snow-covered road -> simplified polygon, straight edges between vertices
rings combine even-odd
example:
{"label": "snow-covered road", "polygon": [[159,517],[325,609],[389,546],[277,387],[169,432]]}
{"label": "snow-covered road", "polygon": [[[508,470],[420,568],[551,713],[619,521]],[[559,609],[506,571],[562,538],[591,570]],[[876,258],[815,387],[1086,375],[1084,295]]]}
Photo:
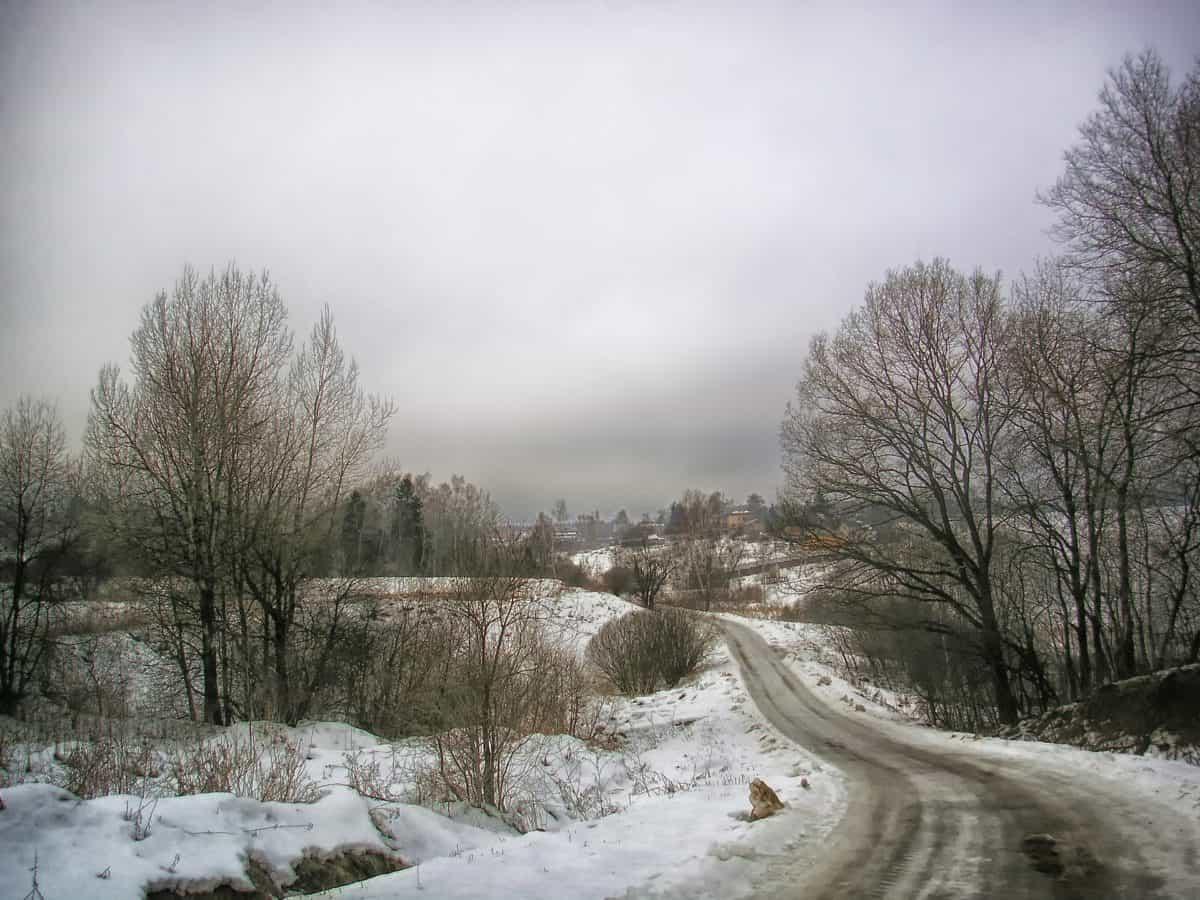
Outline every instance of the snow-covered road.
{"label": "snow-covered road", "polygon": [[[848,779],[849,805],[841,824],[829,837],[821,860],[774,858],[754,882],[759,897],[1038,898],[1200,898],[1200,824],[1193,815],[1143,796],[1132,784],[1127,788],[1065,764],[1027,759],[1016,762],[977,744],[933,742],[911,728],[845,712],[811,692],[755,629],[725,619],[722,624],[749,693],[764,715],[786,736],[835,765]],[[1052,846],[1037,835],[1053,837]]]}

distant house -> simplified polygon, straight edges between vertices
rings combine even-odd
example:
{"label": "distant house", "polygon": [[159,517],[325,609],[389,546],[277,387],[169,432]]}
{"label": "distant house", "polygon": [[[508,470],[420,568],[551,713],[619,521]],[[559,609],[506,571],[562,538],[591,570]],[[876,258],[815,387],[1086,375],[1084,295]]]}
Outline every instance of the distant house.
{"label": "distant house", "polygon": [[727,514],[726,519],[726,527],[730,530],[736,531],[745,527],[756,519],[752,511],[747,508],[736,508]]}

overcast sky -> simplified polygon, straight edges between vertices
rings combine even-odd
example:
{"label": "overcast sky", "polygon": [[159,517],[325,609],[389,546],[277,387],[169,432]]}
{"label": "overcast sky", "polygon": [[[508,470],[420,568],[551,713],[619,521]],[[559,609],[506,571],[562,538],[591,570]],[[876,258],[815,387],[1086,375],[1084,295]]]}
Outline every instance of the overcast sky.
{"label": "overcast sky", "polygon": [[689,487],[773,496],[780,481],[777,431],[810,335],[836,324],[887,269],[936,256],[1013,275],[1049,250],[1047,213],[1033,198],[1059,174],[1062,154],[1121,54],[1154,45],[1179,75],[1200,52],[1200,4],[1008,4],[870,5],[852,12],[842,4],[548,3],[210,4],[0,3],[0,406],[24,392],[55,397],[74,441],[82,434],[90,389],[103,362],[125,363],[139,308],[175,280],[183,265],[270,269],[298,331],[306,332],[326,301],[369,387],[398,400],[388,451],[407,468],[443,479],[457,471],[490,490],[508,515],[521,519],[565,496],[570,510],[652,512]]}

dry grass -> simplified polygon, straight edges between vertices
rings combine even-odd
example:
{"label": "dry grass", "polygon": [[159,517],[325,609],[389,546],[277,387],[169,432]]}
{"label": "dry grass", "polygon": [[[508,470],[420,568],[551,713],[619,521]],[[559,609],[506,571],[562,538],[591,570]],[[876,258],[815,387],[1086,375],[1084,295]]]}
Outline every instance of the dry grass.
{"label": "dry grass", "polygon": [[86,799],[109,795],[145,793],[148,783],[156,783],[161,775],[161,759],[148,739],[127,735],[115,734],[95,741],[75,743],[56,755],[64,768],[61,776],[56,780],[67,790],[79,797]]}
{"label": "dry grass", "polygon": [[143,604],[128,602],[112,602],[81,601],[64,604],[58,609],[48,631],[48,637],[52,639],[74,635],[97,635],[120,631],[137,631],[150,624],[153,619]]}
{"label": "dry grass", "polygon": [[280,735],[256,741],[253,735],[230,733],[177,750],[172,756],[168,766],[168,779],[176,794],[183,795],[223,792],[267,802],[272,801],[298,803],[313,802],[319,798],[319,791],[307,774],[305,763],[306,753],[302,744]]}

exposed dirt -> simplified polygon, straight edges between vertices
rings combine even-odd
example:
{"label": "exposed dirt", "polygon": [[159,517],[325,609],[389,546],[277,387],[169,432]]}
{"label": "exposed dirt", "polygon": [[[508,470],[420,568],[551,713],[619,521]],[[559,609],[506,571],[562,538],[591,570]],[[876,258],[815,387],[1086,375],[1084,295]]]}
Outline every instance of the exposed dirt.
{"label": "exposed dirt", "polygon": [[828,760],[846,774],[850,795],[847,813],[816,860],[773,860],[755,885],[756,897],[853,898],[1051,898],[1055,900],[1200,897],[1200,870],[1194,849],[1200,838],[1200,825],[1168,809],[1136,802],[1127,795],[1107,790],[1088,775],[1046,765],[1023,765],[1019,771],[966,745],[951,752],[906,740],[900,731],[831,707],[810,693],[754,630],[723,622],[730,647],[754,702],[783,734]]}
{"label": "exposed dirt", "polygon": [[1200,765],[1200,664],[1169,670],[1105,685],[1086,701],[1059,707],[1000,732],[1002,737],[1032,739],[1067,744],[1091,750],[1132,753],[1186,761]]}
{"label": "exposed dirt", "polygon": [[271,900],[277,898],[313,894],[405,868],[404,864],[397,858],[372,850],[350,850],[323,857],[306,856],[292,864],[297,879],[281,885],[253,856],[247,863],[247,874],[254,886],[254,891],[240,890],[228,884],[196,886],[195,891],[185,883],[147,892],[146,900]]}

